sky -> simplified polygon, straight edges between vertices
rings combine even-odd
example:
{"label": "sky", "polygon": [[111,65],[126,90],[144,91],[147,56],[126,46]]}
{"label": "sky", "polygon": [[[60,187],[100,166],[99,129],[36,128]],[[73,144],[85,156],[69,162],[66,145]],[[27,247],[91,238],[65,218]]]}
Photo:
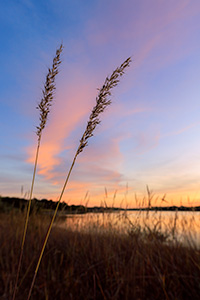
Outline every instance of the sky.
{"label": "sky", "polygon": [[83,152],[78,156],[63,198],[68,204],[99,205],[105,202],[108,206],[135,207],[147,199],[147,186],[153,196],[152,205],[200,205],[200,14],[200,0],[89,0],[85,1],[77,0],[12,0],[1,1],[0,8],[1,63],[0,118],[0,196],[28,197],[30,190],[37,144],[36,128],[39,123],[39,112],[36,108],[42,97],[42,91],[48,69],[51,65],[57,48],[63,43],[62,61],[59,73],[56,78],[56,88],[55,95],[46,126],[43,131],[33,195],[37,198],[58,199],[63,185],[97,95],[105,80],[124,60],[131,56],[132,60],[131,64],[112,92],[111,99],[112,103],[101,116],[101,122]]}

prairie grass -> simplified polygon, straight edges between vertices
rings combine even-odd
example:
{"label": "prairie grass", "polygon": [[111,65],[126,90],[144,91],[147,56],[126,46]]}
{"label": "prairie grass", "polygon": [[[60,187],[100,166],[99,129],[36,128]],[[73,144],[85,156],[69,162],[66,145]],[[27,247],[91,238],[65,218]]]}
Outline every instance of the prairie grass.
{"label": "prairie grass", "polygon": [[[86,229],[84,223],[79,223],[79,227],[67,226],[63,227],[59,218],[50,235],[32,293],[32,299],[64,300],[69,299],[150,299],[155,300],[170,299],[189,300],[199,299],[200,291],[200,249],[193,244],[185,245],[178,240],[168,239],[168,235],[161,237],[159,229],[155,229],[143,230],[137,222],[131,224],[126,232],[118,231],[112,222],[108,213],[105,217],[105,224],[107,219],[108,227],[104,227],[104,231],[98,219]],[[17,211],[4,213],[0,217],[0,299],[11,299],[14,286],[20,244],[23,227],[24,212]],[[37,261],[40,248],[50,220],[47,215],[33,213],[30,217],[27,239],[24,248],[24,257],[19,278],[19,286],[20,292],[16,296],[17,300],[26,299],[28,294],[35,265]],[[125,221],[124,217],[121,222]]]}

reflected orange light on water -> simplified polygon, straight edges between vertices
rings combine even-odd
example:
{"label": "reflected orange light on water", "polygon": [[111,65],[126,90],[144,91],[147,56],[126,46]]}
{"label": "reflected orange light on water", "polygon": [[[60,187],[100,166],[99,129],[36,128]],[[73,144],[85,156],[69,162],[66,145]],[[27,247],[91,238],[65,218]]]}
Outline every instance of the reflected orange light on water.
{"label": "reflected orange light on water", "polygon": [[179,241],[192,246],[200,246],[200,212],[196,212],[192,211],[188,212],[162,211],[119,211],[121,212],[94,213],[76,214],[66,215],[66,219],[59,225],[65,228],[69,228],[73,230],[84,231],[105,232],[115,234],[115,233],[130,234],[138,233],[148,235],[149,237],[170,240],[175,242]]}

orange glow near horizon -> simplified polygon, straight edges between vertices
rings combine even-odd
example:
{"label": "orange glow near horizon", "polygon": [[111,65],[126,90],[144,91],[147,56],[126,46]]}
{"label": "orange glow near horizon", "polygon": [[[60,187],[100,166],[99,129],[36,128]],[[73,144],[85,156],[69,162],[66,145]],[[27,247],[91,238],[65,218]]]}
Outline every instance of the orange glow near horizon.
{"label": "orange glow near horizon", "polygon": [[[148,207],[148,195],[146,191],[146,193],[129,191],[126,187],[119,189],[100,189],[95,191],[91,191],[86,189],[90,185],[84,184],[70,183],[63,196],[62,201],[67,203],[69,205],[82,205],[90,207],[97,206],[119,207],[124,208],[129,208]],[[188,193],[181,193],[181,191],[174,192],[164,193],[158,193],[152,192],[151,197],[152,195],[151,206],[186,206],[191,207],[196,206],[200,206],[200,192],[192,191]],[[57,202],[59,194],[54,196],[48,194],[42,198],[50,199]]]}

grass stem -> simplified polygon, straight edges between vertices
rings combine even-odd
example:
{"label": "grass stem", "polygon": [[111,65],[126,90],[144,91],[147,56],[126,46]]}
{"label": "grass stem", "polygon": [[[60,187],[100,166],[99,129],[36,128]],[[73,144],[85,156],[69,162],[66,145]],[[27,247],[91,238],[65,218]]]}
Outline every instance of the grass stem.
{"label": "grass stem", "polygon": [[63,47],[62,43],[60,47],[56,52],[56,55],[53,60],[53,64],[51,70],[50,68],[46,77],[46,81],[44,87],[42,100],[41,101],[37,107],[40,111],[40,123],[38,127],[37,126],[37,131],[36,133],[38,137],[38,141],[34,166],[33,176],[31,185],[31,189],[28,204],[25,222],[23,236],[22,240],[20,253],[18,265],[16,278],[12,300],[15,300],[17,289],[19,277],[22,261],[24,249],[24,247],[27,231],[28,223],[30,214],[31,204],[35,179],[40,147],[42,132],[45,127],[50,109],[51,104],[53,99],[53,95],[55,90],[55,77],[58,73],[58,67],[61,62],[60,57]]}

